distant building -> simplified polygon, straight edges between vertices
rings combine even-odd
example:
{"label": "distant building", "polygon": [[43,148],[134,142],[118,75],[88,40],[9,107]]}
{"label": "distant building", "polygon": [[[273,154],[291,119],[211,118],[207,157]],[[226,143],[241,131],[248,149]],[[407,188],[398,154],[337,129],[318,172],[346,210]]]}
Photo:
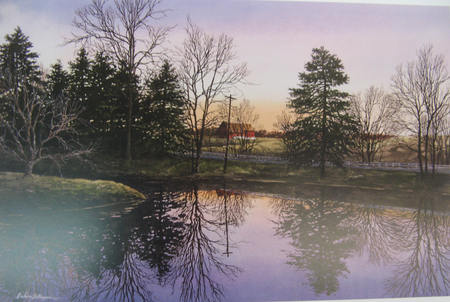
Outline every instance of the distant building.
{"label": "distant building", "polygon": [[[250,124],[232,123],[230,123],[229,138],[232,139],[245,139],[254,140],[255,138],[255,131]],[[215,134],[219,137],[226,138],[227,136],[227,127],[228,123],[223,121],[217,130]]]}

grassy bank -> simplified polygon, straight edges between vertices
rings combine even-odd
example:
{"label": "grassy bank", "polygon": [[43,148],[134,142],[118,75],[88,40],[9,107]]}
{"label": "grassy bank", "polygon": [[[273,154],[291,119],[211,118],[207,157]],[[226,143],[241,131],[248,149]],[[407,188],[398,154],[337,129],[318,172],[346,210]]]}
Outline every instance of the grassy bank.
{"label": "grassy bank", "polygon": [[145,198],[143,194],[132,188],[122,184],[111,181],[76,179],[70,179],[57,177],[32,175],[32,177],[23,177],[22,173],[0,172],[0,208],[10,209],[11,205],[19,203],[31,207],[34,205],[47,206],[53,209],[58,208],[76,208],[82,206],[87,206],[98,205],[106,202],[110,203],[126,201],[136,201]]}
{"label": "grassy bank", "polygon": [[[415,172],[328,168],[324,179],[319,178],[319,170],[314,168],[300,168],[284,164],[267,164],[247,162],[229,161],[227,173],[223,175],[223,161],[201,159],[200,172],[196,176],[191,176],[191,163],[187,159],[161,158],[151,158],[135,160],[128,163],[121,159],[104,155],[97,155],[88,166],[75,163],[67,166],[63,172],[64,176],[81,178],[119,180],[134,186],[131,179],[141,181],[155,181],[169,183],[178,183],[195,181],[206,184],[217,184],[225,180],[240,187],[254,188],[255,191],[273,187],[277,189],[282,184],[292,187],[303,185],[307,185],[354,189],[365,189],[374,191],[391,190],[413,191],[419,187],[431,187],[436,191],[450,196],[450,175],[438,175],[422,181]],[[97,191],[93,188],[103,187],[112,194],[119,194],[118,190],[111,188],[100,182],[85,182],[80,179],[73,180],[54,178],[41,178],[34,176],[33,181],[39,180],[40,187],[57,191],[60,187],[62,191],[69,190],[70,195],[75,194],[72,189],[92,193],[88,198],[94,198]],[[16,188],[27,188],[34,191],[32,182],[25,185],[24,182],[32,180],[21,180],[21,174],[10,174],[9,179],[15,177]],[[54,175],[58,172],[49,165],[38,168],[36,174]],[[0,178],[0,186],[3,186]]]}
{"label": "grassy bank", "polygon": [[223,162],[215,160],[202,160],[200,166],[200,173],[194,176],[190,175],[191,165],[189,160],[171,159],[157,159],[135,160],[128,164],[121,160],[101,158],[103,160],[97,160],[95,165],[96,169],[94,178],[120,179],[130,177],[167,182],[176,182],[197,181],[203,183],[219,183],[226,180],[237,184],[241,183],[251,187],[253,183],[262,188],[269,186],[266,184],[284,184],[292,186],[301,185],[311,185],[344,188],[352,188],[376,190],[399,190],[410,191],[422,186],[431,186],[436,190],[445,194],[450,194],[450,175],[437,175],[423,181],[419,178],[418,174],[413,172],[352,169],[328,168],[324,179],[319,178],[319,170],[314,168],[297,168],[291,165],[277,164],[267,164],[229,161],[227,173],[223,175]]}

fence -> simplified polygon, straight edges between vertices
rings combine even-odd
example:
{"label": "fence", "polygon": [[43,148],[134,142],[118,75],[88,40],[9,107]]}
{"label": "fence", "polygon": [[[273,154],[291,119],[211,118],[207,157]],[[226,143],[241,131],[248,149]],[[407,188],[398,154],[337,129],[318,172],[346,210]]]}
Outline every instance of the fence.
{"label": "fence", "polygon": [[[414,171],[418,172],[420,168],[418,163],[407,163],[385,162],[375,162],[367,163],[361,162],[345,161],[343,166],[354,168],[369,169],[392,170],[397,170]],[[286,164],[289,162],[284,158],[280,157],[268,156],[246,155],[234,154],[229,154],[228,159],[235,161],[243,161],[260,163],[277,164]],[[216,152],[202,152],[202,158],[220,160],[224,160],[224,153]],[[450,174],[450,165],[435,165],[435,171],[439,173],[443,173]],[[432,166],[430,165],[428,166],[430,172],[432,170]],[[330,163],[327,163],[327,166],[334,166]],[[314,165],[312,166],[318,166],[318,162]]]}

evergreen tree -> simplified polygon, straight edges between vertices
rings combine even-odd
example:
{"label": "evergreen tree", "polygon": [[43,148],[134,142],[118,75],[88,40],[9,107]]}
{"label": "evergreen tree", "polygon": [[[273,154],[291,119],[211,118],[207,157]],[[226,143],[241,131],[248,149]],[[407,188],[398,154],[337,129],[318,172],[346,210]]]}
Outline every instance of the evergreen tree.
{"label": "evergreen tree", "polygon": [[38,82],[40,79],[41,74],[37,62],[38,54],[32,51],[31,50],[33,46],[28,37],[22,31],[18,26],[11,35],[5,35],[6,42],[0,46],[0,87],[3,89],[12,89],[16,92],[20,87],[20,86],[27,83]]}
{"label": "evergreen tree", "polygon": [[98,51],[92,63],[90,72],[89,83],[90,88],[89,99],[87,105],[87,115],[94,132],[96,138],[102,138],[111,141],[113,130],[116,126],[116,116],[119,105],[117,100],[115,78],[117,70],[109,57]]}
{"label": "evergreen tree", "polygon": [[[31,89],[31,85],[37,86],[40,83],[41,72],[37,63],[38,54],[32,51],[33,46],[28,37],[22,31],[18,26],[13,33],[5,36],[5,43],[0,45],[0,119],[12,119],[15,115],[9,103],[10,101],[8,94],[18,96],[23,93],[23,88]],[[32,89],[36,92],[39,90],[35,87]]]}
{"label": "evergreen tree", "polygon": [[150,148],[151,153],[161,155],[183,151],[187,135],[187,130],[184,118],[184,102],[182,92],[177,75],[172,65],[166,60],[157,74],[146,83],[148,92],[143,103],[141,117],[140,128],[143,140],[148,142],[147,146]]}
{"label": "evergreen tree", "polygon": [[[135,151],[134,137],[136,134],[136,122],[141,119],[137,116],[139,107],[137,101],[140,97],[138,80],[137,76],[130,80],[130,76],[128,72],[127,65],[121,62],[117,67],[113,82],[114,82],[114,94],[115,96],[112,129],[114,138],[116,143],[114,145],[115,151],[121,151],[126,158],[129,138],[130,140],[133,136],[132,152]],[[130,114],[129,109],[130,93],[132,94],[131,99],[135,100],[132,106],[131,117],[131,127],[129,127],[129,116]],[[131,131],[131,135],[130,137],[129,131]],[[120,146],[121,149],[116,148]]]}
{"label": "evergreen tree", "polygon": [[88,102],[89,92],[89,81],[90,67],[91,63],[88,57],[88,55],[85,49],[81,48],[78,53],[74,61],[69,63],[70,68],[69,73],[69,95],[72,101],[74,101],[78,104],[86,108]]}
{"label": "evergreen tree", "polygon": [[294,157],[297,162],[304,163],[319,161],[321,177],[325,175],[325,165],[327,161],[341,166],[345,155],[349,154],[353,144],[353,138],[356,132],[356,123],[349,113],[349,107],[348,94],[337,89],[336,87],[348,83],[348,77],[344,72],[344,68],[339,58],[322,47],[312,49],[312,60],[305,65],[305,72],[299,73],[299,87],[290,89],[291,98],[288,105],[298,114],[292,130],[296,140],[296,145]]}
{"label": "evergreen tree", "polygon": [[82,112],[77,123],[76,127],[81,136],[86,137],[92,131],[89,126],[90,122],[89,115],[89,110],[87,110],[89,95],[89,80],[91,62],[88,57],[88,54],[84,48],[80,48],[74,61],[69,63],[69,78],[68,97],[73,104],[82,108]]}
{"label": "evergreen tree", "polygon": [[48,76],[46,81],[48,93],[51,99],[55,100],[59,98],[67,96],[67,92],[69,84],[69,74],[63,68],[61,61],[58,60],[55,64],[52,65]]}

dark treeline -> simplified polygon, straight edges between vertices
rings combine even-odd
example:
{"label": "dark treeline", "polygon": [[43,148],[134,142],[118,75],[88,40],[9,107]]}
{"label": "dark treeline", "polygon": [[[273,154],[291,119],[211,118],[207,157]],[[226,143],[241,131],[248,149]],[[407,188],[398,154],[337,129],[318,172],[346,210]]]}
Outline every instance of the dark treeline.
{"label": "dark treeline", "polygon": [[[114,155],[121,156],[125,154],[126,137],[127,101],[129,88],[126,79],[126,73],[122,66],[118,66],[104,53],[98,52],[91,56],[82,47],[74,60],[69,63],[69,67],[66,72],[60,62],[53,64],[46,81],[52,97],[68,97],[71,101],[81,103],[83,107],[77,126],[81,130],[82,138],[86,143],[93,142],[97,143],[97,150],[109,152]],[[133,132],[134,141],[133,148],[133,154],[138,157],[146,153],[157,155],[165,155],[182,150],[186,134],[186,130],[183,120],[184,107],[182,93],[175,70],[171,63],[167,59],[156,73],[141,76],[145,79],[134,79],[132,90],[136,95],[132,114],[134,123]]]}
{"label": "dark treeline", "polygon": [[102,52],[88,53],[84,48],[80,48],[75,58],[66,67],[58,60],[46,72],[37,65],[38,54],[32,51],[32,43],[18,26],[14,32],[6,36],[5,41],[0,47],[0,106],[1,128],[0,150],[4,155],[25,165],[27,174],[31,174],[35,164],[42,160],[52,160],[59,166],[68,158],[89,154],[93,151],[119,157],[125,156],[127,135],[127,104],[130,90],[135,94],[132,115],[133,124],[132,131],[133,140],[132,149],[134,158],[146,155],[163,156],[183,152],[187,144],[188,135],[184,114],[184,100],[181,87],[173,65],[166,59],[156,70],[134,78],[132,82],[128,81],[128,75],[124,64],[115,64],[111,57]]}

